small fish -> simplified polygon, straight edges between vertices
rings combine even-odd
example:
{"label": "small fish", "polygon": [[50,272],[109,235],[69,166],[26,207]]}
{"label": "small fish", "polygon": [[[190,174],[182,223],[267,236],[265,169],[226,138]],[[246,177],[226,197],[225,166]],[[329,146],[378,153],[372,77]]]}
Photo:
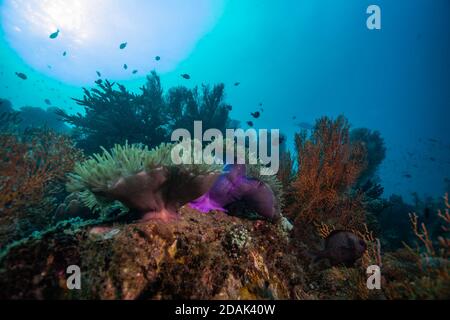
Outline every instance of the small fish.
{"label": "small fish", "polygon": [[295,116],[293,116],[292,119],[295,120],[298,118]]}
{"label": "small fish", "polygon": [[259,106],[262,107],[263,105],[263,103],[259,103]]}
{"label": "small fish", "polygon": [[133,70],[132,74],[137,74],[138,72],[138,70]]}
{"label": "small fish", "polygon": [[433,157],[428,158],[431,159],[429,160],[434,162],[437,160]]}
{"label": "small fish", "polygon": [[67,52],[65,50],[63,53],[64,58],[66,55],[67,57]]}
{"label": "small fish", "polygon": [[240,85],[240,82],[236,82],[235,84],[234,82],[234,86],[236,86],[236,87]]}
{"label": "small fish", "polygon": [[181,77],[187,80],[190,80],[191,78],[189,74],[182,74]]}
{"label": "small fish", "polygon": [[342,264],[349,267],[353,266],[356,261],[363,255],[367,248],[366,242],[358,237],[358,236],[351,232],[342,230],[336,230],[331,232],[325,240],[325,245],[323,250],[313,255],[314,257],[313,263],[317,262],[321,260],[326,259],[334,266]]}
{"label": "small fish", "polygon": [[127,46],[127,42],[123,42],[125,43],[120,44],[119,48],[122,50],[126,48]]}
{"label": "small fish", "polygon": [[52,33],[49,37],[51,39],[56,39],[59,35],[60,31],[59,28],[56,32]]}
{"label": "small fish", "polygon": [[26,74],[19,72],[14,73],[18,76],[16,77],[18,77],[23,80],[27,80],[28,79],[27,75],[24,75]]}
{"label": "small fish", "polygon": [[128,69],[128,65],[126,64],[124,64],[123,67],[126,71]]}
{"label": "small fish", "polygon": [[160,61],[161,59],[161,57],[160,56],[156,56],[155,59],[156,61]]}
{"label": "small fish", "polygon": [[100,72],[98,71],[96,71],[97,76],[100,77],[102,76]]}
{"label": "small fish", "polygon": [[247,125],[251,127],[255,126],[253,125],[255,124],[251,121],[247,121]]}
{"label": "small fish", "polygon": [[412,178],[412,175],[408,173],[407,173],[403,175],[403,177],[408,179]]}
{"label": "small fish", "polygon": [[51,101],[49,99],[45,99],[44,101],[47,105],[51,105]]}
{"label": "small fish", "polygon": [[98,85],[102,84],[103,80],[101,79],[99,79],[94,82]]}
{"label": "small fish", "polygon": [[251,116],[256,119],[258,119],[260,116],[260,112],[258,111],[256,112],[251,113]]}

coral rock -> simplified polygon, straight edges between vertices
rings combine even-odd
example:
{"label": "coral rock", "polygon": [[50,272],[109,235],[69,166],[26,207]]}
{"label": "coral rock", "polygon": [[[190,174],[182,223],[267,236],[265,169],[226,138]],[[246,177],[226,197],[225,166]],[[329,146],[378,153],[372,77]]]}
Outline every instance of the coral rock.
{"label": "coral rock", "polygon": [[[190,299],[289,299],[304,295],[301,282],[303,271],[280,225],[262,221],[255,222],[227,215],[222,212],[201,213],[185,206],[181,209],[179,219],[166,221],[154,220],[133,224],[118,224],[111,226],[92,226],[59,228],[16,244],[3,254],[0,263],[0,299],[36,299]],[[81,290],[68,290],[66,286],[68,275],[65,270],[71,265],[78,265],[81,270]]]}

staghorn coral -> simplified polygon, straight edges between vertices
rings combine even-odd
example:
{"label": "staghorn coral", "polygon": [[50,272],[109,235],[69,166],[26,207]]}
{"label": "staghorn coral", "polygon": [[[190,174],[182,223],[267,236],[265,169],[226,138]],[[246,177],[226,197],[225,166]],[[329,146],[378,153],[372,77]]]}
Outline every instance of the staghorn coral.
{"label": "staghorn coral", "polygon": [[295,140],[296,144],[298,169],[292,187],[289,198],[292,199],[288,209],[288,213],[298,226],[316,220],[336,224],[337,227],[347,229],[361,224],[364,220],[362,201],[361,196],[350,192],[350,188],[354,185],[365,166],[365,150],[360,143],[352,144],[349,137],[349,126],[347,120],[341,115],[334,121],[326,117],[318,120],[310,137],[308,137],[306,131],[296,134]]}
{"label": "staghorn coral", "polygon": [[67,137],[48,131],[28,132],[32,135],[28,139],[6,134],[0,134],[0,239],[1,246],[12,240],[25,236],[48,225],[52,220],[52,215],[56,205],[54,197],[62,191],[60,183],[64,181],[66,173],[72,170],[76,161],[80,160],[82,156]]}

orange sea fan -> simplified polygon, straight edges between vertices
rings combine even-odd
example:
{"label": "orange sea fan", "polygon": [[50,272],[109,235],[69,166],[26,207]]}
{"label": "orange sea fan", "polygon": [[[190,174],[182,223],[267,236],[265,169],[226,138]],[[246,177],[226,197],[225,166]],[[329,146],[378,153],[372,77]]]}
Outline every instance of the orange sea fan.
{"label": "orange sea fan", "polygon": [[357,213],[363,210],[357,195],[353,196],[348,194],[349,189],[357,180],[365,165],[366,152],[363,146],[358,143],[351,144],[349,137],[349,125],[345,117],[341,116],[334,121],[326,117],[319,119],[310,137],[304,132],[296,135],[295,140],[297,152],[297,159],[298,167],[297,174],[292,185],[292,197],[295,201],[288,210],[291,218],[308,222],[316,220],[327,221],[331,219],[343,226],[351,227],[347,224],[357,224],[363,221],[363,215]]}

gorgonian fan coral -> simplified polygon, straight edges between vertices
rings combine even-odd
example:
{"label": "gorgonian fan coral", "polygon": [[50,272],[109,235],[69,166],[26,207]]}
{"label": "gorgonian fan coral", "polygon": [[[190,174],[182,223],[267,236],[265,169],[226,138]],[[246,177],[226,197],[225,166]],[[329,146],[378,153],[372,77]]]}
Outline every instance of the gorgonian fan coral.
{"label": "gorgonian fan coral", "polygon": [[357,196],[349,194],[350,189],[355,183],[365,167],[365,148],[359,143],[351,143],[349,135],[349,125],[345,117],[341,116],[334,121],[326,117],[319,119],[316,124],[312,133],[308,138],[306,131],[295,135],[295,140],[297,152],[297,161],[298,169],[292,187],[290,198],[293,199],[289,209],[289,214],[297,223],[318,220],[325,222],[332,222],[343,228],[363,223],[363,208]]}
{"label": "gorgonian fan coral", "polygon": [[52,215],[56,205],[53,197],[63,190],[58,186],[65,180],[65,175],[73,169],[75,162],[81,160],[82,156],[67,137],[47,131],[27,132],[31,136],[27,139],[7,134],[0,135],[0,237],[2,243],[28,234],[33,231],[45,227],[52,219]]}

